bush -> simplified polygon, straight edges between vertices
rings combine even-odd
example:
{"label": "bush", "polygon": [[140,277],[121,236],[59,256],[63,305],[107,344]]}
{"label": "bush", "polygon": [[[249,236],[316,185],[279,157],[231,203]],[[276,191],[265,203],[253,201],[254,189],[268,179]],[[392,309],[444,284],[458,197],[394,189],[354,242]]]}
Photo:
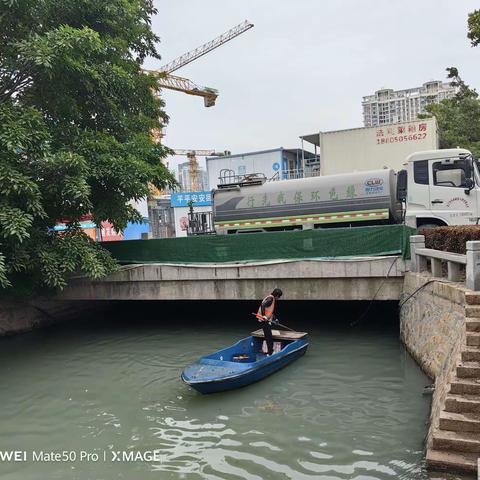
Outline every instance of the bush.
{"label": "bush", "polygon": [[431,229],[419,229],[419,233],[425,236],[425,240],[426,248],[430,248],[439,250],[452,252],[462,254],[466,254],[466,241],[480,240],[480,225],[466,225],[464,226],[438,227]]}

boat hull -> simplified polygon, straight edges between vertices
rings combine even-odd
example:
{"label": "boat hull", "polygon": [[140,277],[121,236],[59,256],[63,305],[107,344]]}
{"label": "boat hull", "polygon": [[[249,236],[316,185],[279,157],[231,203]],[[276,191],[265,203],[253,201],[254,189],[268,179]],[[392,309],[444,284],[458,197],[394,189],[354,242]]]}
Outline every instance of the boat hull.
{"label": "boat hull", "polygon": [[185,377],[185,372],[182,374],[182,380],[187,384],[196,390],[204,394],[212,393],[231,390],[246,386],[261,380],[288,365],[302,356],[306,353],[308,346],[308,342],[300,342],[298,347],[282,355],[277,354],[267,358],[253,367],[246,370],[225,378],[212,379],[205,381],[196,380],[192,381]]}

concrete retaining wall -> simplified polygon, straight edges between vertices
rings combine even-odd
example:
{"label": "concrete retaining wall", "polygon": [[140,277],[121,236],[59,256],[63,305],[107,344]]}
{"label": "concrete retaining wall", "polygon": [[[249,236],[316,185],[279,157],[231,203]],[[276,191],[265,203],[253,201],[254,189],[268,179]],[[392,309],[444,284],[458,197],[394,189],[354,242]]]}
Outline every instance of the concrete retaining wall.
{"label": "concrete retaining wall", "polygon": [[[406,347],[421,367],[435,382],[435,390],[432,400],[432,407],[430,420],[429,443],[433,429],[437,427],[440,412],[443,407],[449,387],[449,380],[455,369],[460,356],[460,352],[465,343],[465,294],[467,290],[456,284],[446,284],[415,273],[405,273],[404,289],[400,302],[400,306],[417,288],[421,289],[400,308],[400,326],[401,338]],[[427,282],[431,282],[423,288]]]}
{"label": "concrete retaining wall", "polygon": [[[402,306],[400,313],[400,330],[402,340],[412,355],[423,369],[431,378],[435,378],[442,373],[446,364],[450,362],[453,350],[458,344],[463,345],[465,341],[465,295],[466,289],[454,284],[448,284],[434,281],[418,291],[418,292]],[[432,278],[409,272],[405,274],[403,292],[400,300],[400,304],[417,289],[432,281]]]}
{"label": "concrete retaining wall", "polygon": [[43,327],[67,320],[71,320],[87,314],[108,308],[107,302],[64,301],[54,300],[34,300],[26,302],[15,298],[2,298],[0,301],[0,336],[24,332]]}

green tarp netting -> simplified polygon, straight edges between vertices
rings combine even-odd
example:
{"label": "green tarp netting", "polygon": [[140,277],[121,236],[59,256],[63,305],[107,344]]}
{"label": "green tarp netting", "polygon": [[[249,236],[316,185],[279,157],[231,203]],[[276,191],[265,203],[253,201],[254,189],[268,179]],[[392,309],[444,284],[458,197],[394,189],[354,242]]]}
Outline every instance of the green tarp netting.
{"label": "green tarp netting", "polygon": [[415,229],[401,225],[390,225],[348,228],[335,228],[299,231],[275,232],[228,235],[212,235],[195,237],[107,242],[103,244],[121,264],[148,263],[217,263],[324,258],[346,258],[368,256],[401,255],[406,259],[409,255],[408,238],[415,233]]}

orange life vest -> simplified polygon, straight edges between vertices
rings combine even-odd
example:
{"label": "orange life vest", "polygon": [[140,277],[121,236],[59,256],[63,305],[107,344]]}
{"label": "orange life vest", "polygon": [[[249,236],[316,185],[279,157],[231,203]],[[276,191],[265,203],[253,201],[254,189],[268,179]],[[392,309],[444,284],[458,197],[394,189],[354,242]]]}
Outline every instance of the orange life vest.
{"label": "orange life vest", "polygon": [[273,316],[275,309],[275,298],[273,295],[269,295],[263,299],[259,308],[257,312],[257,317],[258,319],[263,321],[264,320],[262,314],[262,306],[263,302],[267,300],[271,296],[273,300],[271,305],[265,308],[265,315],[269,321],[270,320],[271,320]]}

